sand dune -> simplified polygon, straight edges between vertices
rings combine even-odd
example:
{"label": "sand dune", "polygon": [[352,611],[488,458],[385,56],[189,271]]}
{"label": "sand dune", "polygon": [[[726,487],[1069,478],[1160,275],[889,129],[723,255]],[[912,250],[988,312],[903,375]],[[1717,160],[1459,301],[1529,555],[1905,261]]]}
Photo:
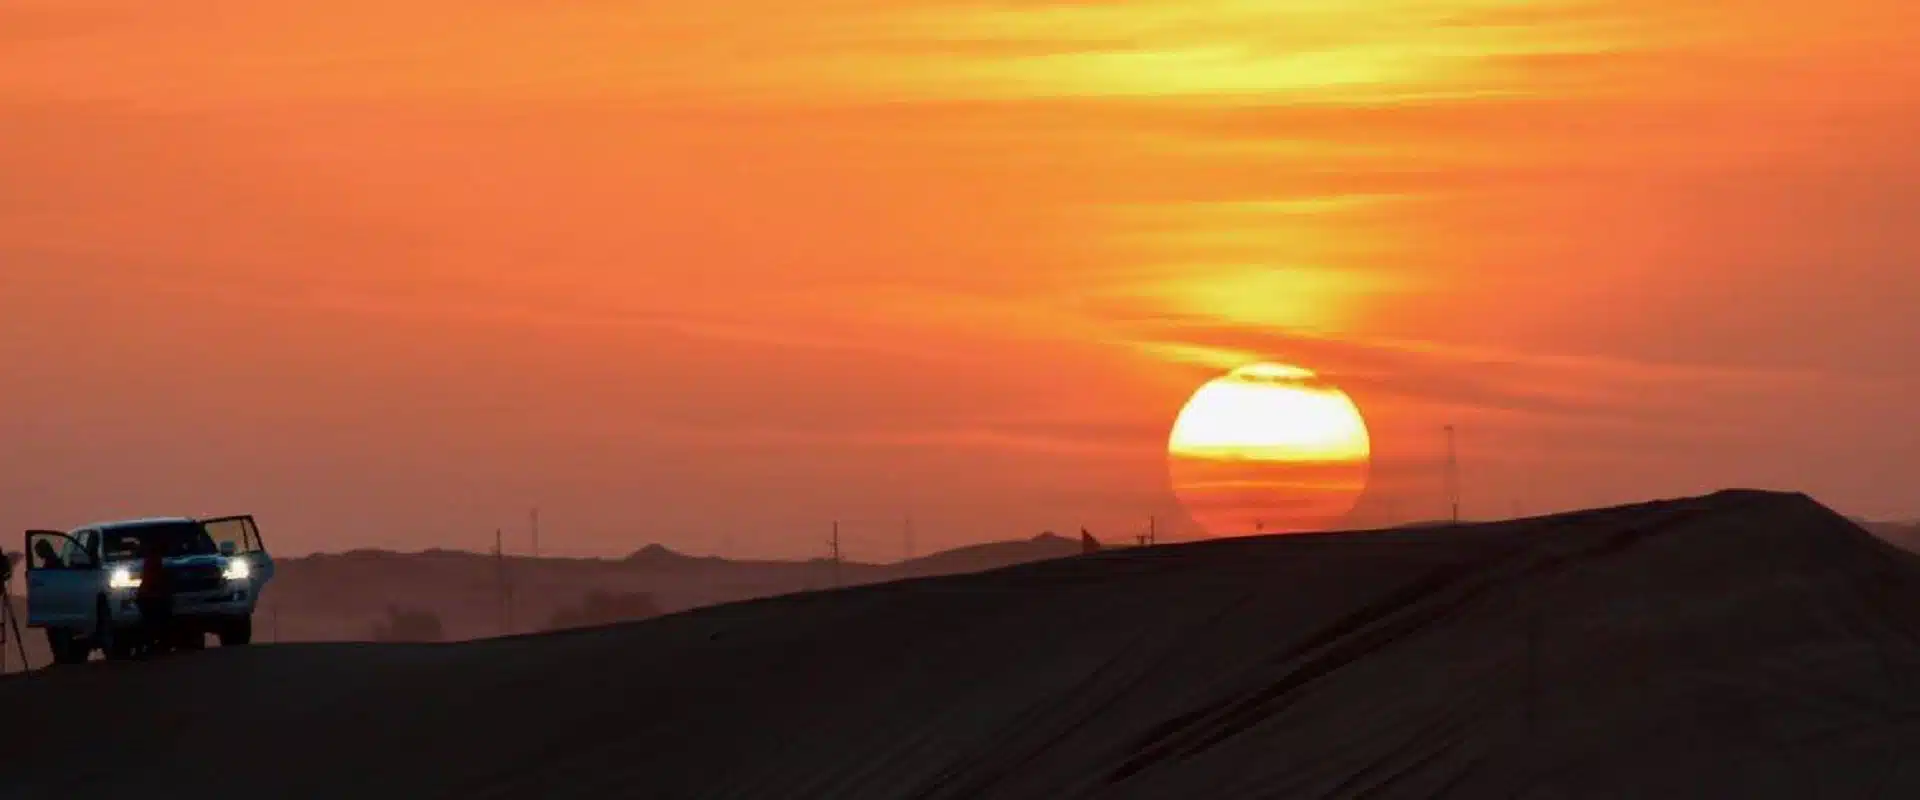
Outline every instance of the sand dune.
{"label": "sand dune", "polygon": [[198,653],[146,663],[98,663],[0,680],[0,705],[12,713],[0,797],[116,796],[153,787],[157,769],[171,797],[238,791],[265,797],[1011,798],[1920,796],[1920,565],[1910,556],[1800,495],[1729,492],[1704,498],[1473,527],[1233,540],[1101,553],[991,571],[749,601],[605,629],[444,645],[287,645]]}

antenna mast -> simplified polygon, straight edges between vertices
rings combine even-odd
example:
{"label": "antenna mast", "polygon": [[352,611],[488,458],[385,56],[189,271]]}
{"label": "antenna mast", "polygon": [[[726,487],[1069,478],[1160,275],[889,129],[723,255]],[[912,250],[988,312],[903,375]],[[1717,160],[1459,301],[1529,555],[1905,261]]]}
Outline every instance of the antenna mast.
{"label": "antenna mast", "polygon": [[1456,439],[1456,426],[1448,423],[1445,427],[1447,444],[1445,484],[1450,510],[1450,518],[1452,523],[1457,525],[1460,521],[1460,488]]}
{"label": "antenna mast", "polygon": [[505,635],[511,632],[511,591],[504,554],[503,541],[503,532],[496,528],[496,540],[494,550],[496,561],[500,608],[500,634]]}
{"label": "antenna mast", "polygon": [[832,533],[830,541],[831,565],[833,586],[838,589],[841,585],[841,555],[839,525],[837,520],[832,523]]}

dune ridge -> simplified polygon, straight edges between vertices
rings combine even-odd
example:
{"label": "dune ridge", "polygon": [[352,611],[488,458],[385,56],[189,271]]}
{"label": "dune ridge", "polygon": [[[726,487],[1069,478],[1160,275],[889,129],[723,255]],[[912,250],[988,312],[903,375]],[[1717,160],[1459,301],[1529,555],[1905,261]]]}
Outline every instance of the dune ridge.
{"label": "dune ridge", "polygon": [[[177,796],[204,795],[209,785],[244,785],[272,796],[794,798],[1896,796],[1920,791],[1920,766],[1905,765],[1920,732],[1920,561],[1802,495],[1733,490],[1696,498],[1473,526],[1237,539],[1103,552],[994,570],[760,599],[604,628],[439,645],[293,644],[49,672],[0,680],[0,704],[31,725],[11,726],[13,768],[0,777],[0,797],[108,796],[146,786],[148,770],[165,768]],[[150,743],[98,770],[86,743],[106,734]]]}

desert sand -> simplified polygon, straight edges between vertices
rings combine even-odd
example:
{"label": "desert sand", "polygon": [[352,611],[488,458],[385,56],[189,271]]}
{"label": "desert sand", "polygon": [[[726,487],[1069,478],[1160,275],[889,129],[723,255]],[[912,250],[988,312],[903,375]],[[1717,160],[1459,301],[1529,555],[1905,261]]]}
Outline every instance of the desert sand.
{"label": "desert sand", "polygon": [[7,713],[0,798],[149,797],[668,798],[1819,797],[1920,796],[1920,561],[1801,495],[1743,492],[1506,523],[1227,540],[1095,553],[964,575],[926,578],[736,603],[605,628],[438,645],[284,644],[186,654],[143,663],[97,663],[0,679],[0,707]]}

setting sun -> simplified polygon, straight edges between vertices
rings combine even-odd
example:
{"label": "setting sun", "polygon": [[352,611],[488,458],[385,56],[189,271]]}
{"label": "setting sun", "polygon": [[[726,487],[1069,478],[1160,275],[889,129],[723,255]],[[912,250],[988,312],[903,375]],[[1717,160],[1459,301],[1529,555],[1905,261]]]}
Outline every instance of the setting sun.
{"label": "setting sun", "polygon": [[1174,491],[1195,521],[1214,536],[1318,530],[1336,525],[1352,508],[1366,485],[1372,442],[1360,410],[1344,392],[1320,380],[1312,371],[1289,365],[1262,363],[1242,367],[1197,389],[1175,420],[1169,438],[1169,470]]}

